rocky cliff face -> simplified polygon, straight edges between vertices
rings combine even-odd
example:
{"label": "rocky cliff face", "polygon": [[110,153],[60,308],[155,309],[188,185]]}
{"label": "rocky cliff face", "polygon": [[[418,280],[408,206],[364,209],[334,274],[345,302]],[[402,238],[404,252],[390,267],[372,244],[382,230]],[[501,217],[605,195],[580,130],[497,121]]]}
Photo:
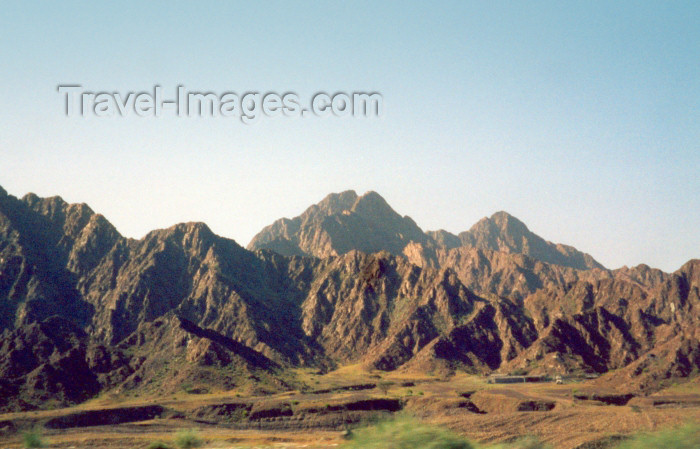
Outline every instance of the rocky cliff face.
{"label": "rocky cliff face", "polygon": [[[242,387],[268,392],[297,386],[285,368],[308,365],[324,370],[351,363],[384,370],[487,373],[492,371],[569,372],[625,373],[625,385],[647,389],[667,379],[697,372],[700,261],[694,260],[670,274],[644,266],[608,271],[581,253],[545,242],[513,218],[500,213],[458,238],[443,231],[425,234],[409,219],[396,214],[375,192],[359,197],[352,191],[330,196],[293,220],[280,220],[260,233],[247,250],[232,241],[215,235],[202,223],[186,223],[151,232],[141,240],[124,239],[104,218],[83,205],[70,205],[57,198],[41,199],[31,194],[20,200],[0,192],[0,383],[5,409],[45,406],[49,397],[58,403],[76,403],[105,390],[172,392],[199,378],[203,389]],[[665,370],[645,362],[655,351],[675,365]]]}

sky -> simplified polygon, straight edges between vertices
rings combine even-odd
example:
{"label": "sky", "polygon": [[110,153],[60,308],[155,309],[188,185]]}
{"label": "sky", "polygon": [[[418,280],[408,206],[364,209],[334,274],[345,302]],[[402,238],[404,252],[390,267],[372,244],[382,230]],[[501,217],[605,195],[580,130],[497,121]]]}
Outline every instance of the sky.
{"label": "sky", "polygon": [[[399,213],[410,216],[425,230],[444,229],[457,233],[499,210],[509,211],[545,239],[575,246],[611,268],[643,263],[672,272],[700,252],[700,2],[658,2],[550,1],[520,2],[296,2],[56,2],[4,1],[0,29],[0,185],[18,198],[29,192],[84,203],[108,218],[124,236],[139,238],[151,230],[186,221],[205,221],[213,231],[245,246],[260,229],[281,217],[293,217],[331,192],[375,190]],[[192,91],[297,93],[303,102],[317,92],[379,92],[385,104],[382,117],[264,117],[250,125],[230,117],[67,116],[58,85],[79,84],[85,92],[150,92],[156,84],[171,98],[179,84]]]}

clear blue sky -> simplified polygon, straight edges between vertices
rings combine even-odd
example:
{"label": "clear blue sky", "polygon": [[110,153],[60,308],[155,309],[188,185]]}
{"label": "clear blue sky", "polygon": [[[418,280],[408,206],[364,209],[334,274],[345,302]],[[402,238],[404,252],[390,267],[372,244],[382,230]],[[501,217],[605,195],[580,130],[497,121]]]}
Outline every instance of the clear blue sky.
{"label": "clear blue sky", "polygon": [[[134,237],[183,221],[204,221],[218,233],[245,245],[258,230],[281,216],[295,216],[328,193],[347,189],[379,191],[398,212],[412,216],[423,229],[465,230],[482,217],[499,210],[509,211],[546,239],[575,245],[610,267],[646,263],[669,271],[700,253],[700,2],[445,2],[436,4],[303,2],[293,8],[286,2],[242,2],[230,5],[223,2],[133,2],[122,4],[4,1],[0,18],[0,185],[13,194],[61,195],[70,202],[85,202],[104,215],[126,236]],[[191,90],[296,92],[303,97],[319,91],[379,91],[385,99],[385,115],[379,119],[326,118],[264,119],[250,126],[228,118],[65,118],[56,85],[71,83],[96,91],[142,91],[160,83],[166,91],[182,84]]]}

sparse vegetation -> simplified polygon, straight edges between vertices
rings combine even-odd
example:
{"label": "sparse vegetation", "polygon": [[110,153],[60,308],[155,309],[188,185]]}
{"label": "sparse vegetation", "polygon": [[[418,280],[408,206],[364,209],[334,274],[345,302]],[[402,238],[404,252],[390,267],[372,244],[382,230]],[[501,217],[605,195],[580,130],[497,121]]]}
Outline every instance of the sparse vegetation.
{"label": "sparse vegetation", "polygon": [[187,430],[182,430],[177,433],[174,441],[176,446],[181,449],[190,449],[199,447],[203,445],[204,441],[200,437],[197,431],[193,429],[185,429]]}
{"label": "sparse vegetation", "polygon": [[150,443],[147,447],[147,449],[171,449],[169,445],[166,443],[162,441],[155,441]]}
{"label": "sparse vegetation", "polygon": [[42,437],[40,432],[37,429],[25,432],[22,435],[22,439],[24,447],[28,449],[39,448],[45,447],[46,444]]}

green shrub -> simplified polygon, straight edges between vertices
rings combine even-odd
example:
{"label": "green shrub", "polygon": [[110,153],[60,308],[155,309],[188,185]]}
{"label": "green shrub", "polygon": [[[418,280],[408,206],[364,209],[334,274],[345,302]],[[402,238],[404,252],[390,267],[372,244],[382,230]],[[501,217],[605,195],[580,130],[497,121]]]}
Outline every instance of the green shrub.
{"label": "green shrub", "polygon": [[178,431],[175,437],[174,441],[176,446],[181,449],[189,449],[198,447],[202,446],[204,442],[199,436],[196,430],[192,429],[182,430]]}
{"label": "green shrub", "polygon": [[700,448],[700,425],[696,424],[689,424],[679,428],[665,430],[649,434],[640,434],[622,443],[617,449],[696,449]]}
{"label": "green shrub", "polygon": [[381,422],[373,426],[360,429],[353,430],[349,441],[342,446],[346,449],[470,449],[474,448],[467,440],[444,429],[423,424],[413,419],[403,417]]}
{"label": "green shrub", "polygon": [[150,443],[147,447],[147,449],[170,449],[170,446],[166,443],[162,441],[155,441]]}
{"label": "green shrub", "polygon": [[32,430],[23,433],[22,438],[24,447],[28,449],[37,448],[41,448],[45,446],[45,443],[38,430]]}

